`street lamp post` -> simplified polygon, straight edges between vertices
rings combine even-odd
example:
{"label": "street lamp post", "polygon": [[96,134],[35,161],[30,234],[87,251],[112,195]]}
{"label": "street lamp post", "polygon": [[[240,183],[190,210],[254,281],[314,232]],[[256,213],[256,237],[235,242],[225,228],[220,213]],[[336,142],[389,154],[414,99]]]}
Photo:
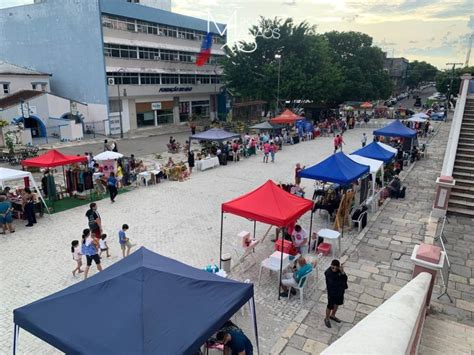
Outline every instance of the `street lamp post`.
{"label": "street lamp post", "polygon": [[278,61],[278,75],[277,92],[277,111],[279,111],[279,103],[280,87],[280,83],[281,65],[281,55],[279,54],[275,54],[275,59],[279,60]]}
{"label": "street lamp post", "polygon": [[[122,112],[122,105],[120,93],[120,81],[118,76],[117,81],[117,87],[119,106],[119,113],[120,131],[120,138],[123,139],[123,131]],[[118,69],[118,73],[127,71],[123,68]]]}

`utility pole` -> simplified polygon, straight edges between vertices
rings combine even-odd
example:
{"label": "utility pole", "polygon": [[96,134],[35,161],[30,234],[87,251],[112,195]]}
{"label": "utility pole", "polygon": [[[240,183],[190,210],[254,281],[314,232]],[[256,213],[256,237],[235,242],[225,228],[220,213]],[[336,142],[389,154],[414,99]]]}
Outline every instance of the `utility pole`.
{"label": "utility pole", "polygon": [[281,54],[275,54],[274,58],[278,60],[278,74],[277,93],[277,103],[276,107],[277,115],[279,112],[279,102],[280,88],[280,84],[281,66]]}
{"label": "utility pole", "polygon": [[[122,111],[122,103],[120,93],[120,80],[123,80],[123,75],[120,79],[120,75],[117,79],[117,90],[119,105],[119,111],[120,129],[120,138],[123,139],[123,130]],[[118,69],[118,73],[121,73],[127,71],[123,68]]]}
{"label": "utility pole", "polygon": [[446,65],[452,65],[452,69],[451,74],[450,84],[448,89],[447,102],[446,113],[448,109],[449,110],[451,99],[452,88],[453,84],[455,69],[456,66],[461,66],[464,64],[462,63],[446,63]]}

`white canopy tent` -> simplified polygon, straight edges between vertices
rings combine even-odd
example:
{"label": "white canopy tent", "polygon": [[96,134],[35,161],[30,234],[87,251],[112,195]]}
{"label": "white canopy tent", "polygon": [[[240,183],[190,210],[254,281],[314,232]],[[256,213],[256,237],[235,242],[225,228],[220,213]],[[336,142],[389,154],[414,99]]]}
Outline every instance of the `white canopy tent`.
{"label": "white canopy tent", "polygon": [[377,144],[386,150],[393,153],[397,154],[398,152],[399,151],[395,148],[391,146],[384,143],[378,142],[377,143]]}
{"label": "white canopy tent", "polygon": [[36,190],[48,213],[50,213],[49,209],[31,173],[27,171],[18,170],[6,168],[0,168],[0,185],[2,189],[6,187],[5,182],[10,181],[19,180],[28,177],[32,185]]}
{"label": "white canopy tent", "polygon": [[425,123],[427,121],[426,119],[419,116],[415,116],[417,115],[411,117],[406,121],[411,122]]}
{"label": "white canopy tent", "polygon": [[353,154],[347,156],[355,162],[364,165],[369,166],[369,170],[372,176],[372,200],[374,197],[375,193],[376,179],[376,175],[379,170],[381,170],[382,178],[382,182],[383,180],[383,161],[381,161],[364,157],[359,155]]}
{"label": "white canopy tent", "polygon": [[111,151],[105,151],[101,153],[100,153],[92,158],[96,161],[114,160],[119,159],[123,157],[123,154]]}

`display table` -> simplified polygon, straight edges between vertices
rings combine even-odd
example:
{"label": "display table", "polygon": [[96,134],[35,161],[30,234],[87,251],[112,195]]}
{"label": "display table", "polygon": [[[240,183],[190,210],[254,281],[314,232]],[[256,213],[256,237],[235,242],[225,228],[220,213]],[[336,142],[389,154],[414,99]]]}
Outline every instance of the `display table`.
{"label": "display table", "polygon": [[[261,277],[262,269],[265,268],[271,271],[279,271],[280,269],[281,259],[281,255],[282,253],[278,251],[274,251],[272,255],[261,262],[261,264],[259,274],[259,283]],[[284,253],[283,252],[283,257],[282,272],[287,268],[289,267],[291,263],[296,261],[300,256],[300,254],[296,255],[291,261],[290,258],[291,255]]]}
{"label": "display table", "polygon": [[143,179],[145,183],[145,186],[148,186],[148,180],[149,180],[151,176],[151,172],[147,171],[144,171],[139,173],[138,176],[141,182],[142,178]]}
{"label": "display table", "polygon": [[221,165],[219,164],[219,160],[217,157],[214,157],[210,158],[201,160],[197,160],[195,163],[197,169],[201,171],[202,171]]}
{"label": "display table", "polygon": [[340,232],[325,228],[318,231],[317,234],[318,236],[323,238],[325,239],[329,239],[333,245],[332,252],[333,258],[335,255],[335,247],[333,241],[337,240],[338,242],[338,255],[340,259],[341,249],[341,237],[340,239],[341,234]]}

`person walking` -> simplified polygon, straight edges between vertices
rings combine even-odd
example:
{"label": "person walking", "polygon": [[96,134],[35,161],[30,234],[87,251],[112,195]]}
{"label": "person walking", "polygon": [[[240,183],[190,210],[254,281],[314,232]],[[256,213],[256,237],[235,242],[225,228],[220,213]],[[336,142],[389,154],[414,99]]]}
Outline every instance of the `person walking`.
{"label": "person walking", "polygon": [[122,228],[119,232],[119,243],[121,247],[123,258],[124,258],[129,255],[131,249],[134,245],[131,244],[130,240],[126,235],[127,230],[128,232],[129,226],[126,224],[122,224]]}
{"label": "person walking", "polygon": [[73,261],[74,259],[76,263],[76,267],[72,272],[73,276],[75,276],[76,272],[80,273],[85,272],[81,269],[82,263],[82,258],[81,249],[79,245],[79,241],[74,239],[71,243],[71,252],[73,257]]}
{"label": "person walking", "polygon": [[302,168],[300,163],[297,163],[295,169],[295,185],[298,186],[300,185],[301,181],[300,173],[305,167],[304,165]]}
{"label": "person walking", "polygon": [[339,136],[340,138],[339,133],[335,138],[334,136],[333,143],[334,149],[334,153],[336,153],[339,147]]}
{"label": "person walking", "polygon": [[271,142],[270,145],[270,150],[271,162],[274,163],[275,161],[275,155],[278,148],[276,147],[278,146],[273,143],[275,142]]}
{"label": "person walking", "polygon": [[193,151],[189,151],[188,154],[188,162],[189,170],[189,174],[190,176],[195,165],[195,160],[194,153]]}
{"label": "person walking", "polygon": [[108,244],[107,244],[106,240],[107,236],[106,234],[102,234],[99,241],[100,252],[99,256],[101,257],[102,253],[105,252],[107,257],[110,257]]}
{"label": "person walking", "polygon": [[331,324],[330,319],[337,323],[341,323],[341,320],[336,317],[336,313],[338,309],[338,307],[344,303],[344,294],[346,289],[348,288],[347,283],[348,278],[344,271],[343,265],[340,264],[339,260],[333,259],[330,266],[324,273],[326,281],[327,290],[328,296],[328,302],[327,306],[326,313],[324,320],[326,327],[331,328]]}
{"label": "person walking", "polygon": [[365,147],[367,142],[367,138],[366,133],[363,133],[361,140],[362,147]]}
{"label": "person walking", "polygon": [[92,234],[97,240],[100,239],[100,236],[102,232],[101,218],[100,215],[97,210],[97,204],[92,202],[89,206],[89,210],[85,214],[88,220],[88,225],[90,230]]}
{"label": "person walking", "polygon": [[268,159],[270,152],[270,144],[267,142],[263,144],[263,150],[264,154],[263,161],[264,163],[268,163]]}
{"label": "person walking", "polygon": [[94,261],[99,272],[102,271],[101,261],[97,251],[98,249],[97,242],[92,236],[89,229],[84,229],[82,237],[82,244],[81,253],[86,256],[86,267],[84,273],[84,279],[87,279],[89,270],[91,265],[93,260]]}
{"label": "person walking", "polygon": [[26,187],[22,196],[22,200],[23,210],[29,223],[25,226],[27,227],[31,227],[35,224],[37,223],[35,213],[35,199],[34,195],[28,187]]}
{"label": "person walking", "polygon": [[0,218],[3,230],[4,231],[0,234],[5,234],[7,230],[7,229],[11,232],[9,233],[14,233],[15,231],[12,224],[13,220],[13,214],[12,216],[13,208],[11,202],[8,200],[6,195],[0,195]]}
{"label": "person walking", "polygon": [[107,189],[108,187],[111,202],[114,203],[115,201],[115,197],[116,197],[118,193],[117,186],[117,180],[115,176],[114,172],[111,172],[107,180]]}

